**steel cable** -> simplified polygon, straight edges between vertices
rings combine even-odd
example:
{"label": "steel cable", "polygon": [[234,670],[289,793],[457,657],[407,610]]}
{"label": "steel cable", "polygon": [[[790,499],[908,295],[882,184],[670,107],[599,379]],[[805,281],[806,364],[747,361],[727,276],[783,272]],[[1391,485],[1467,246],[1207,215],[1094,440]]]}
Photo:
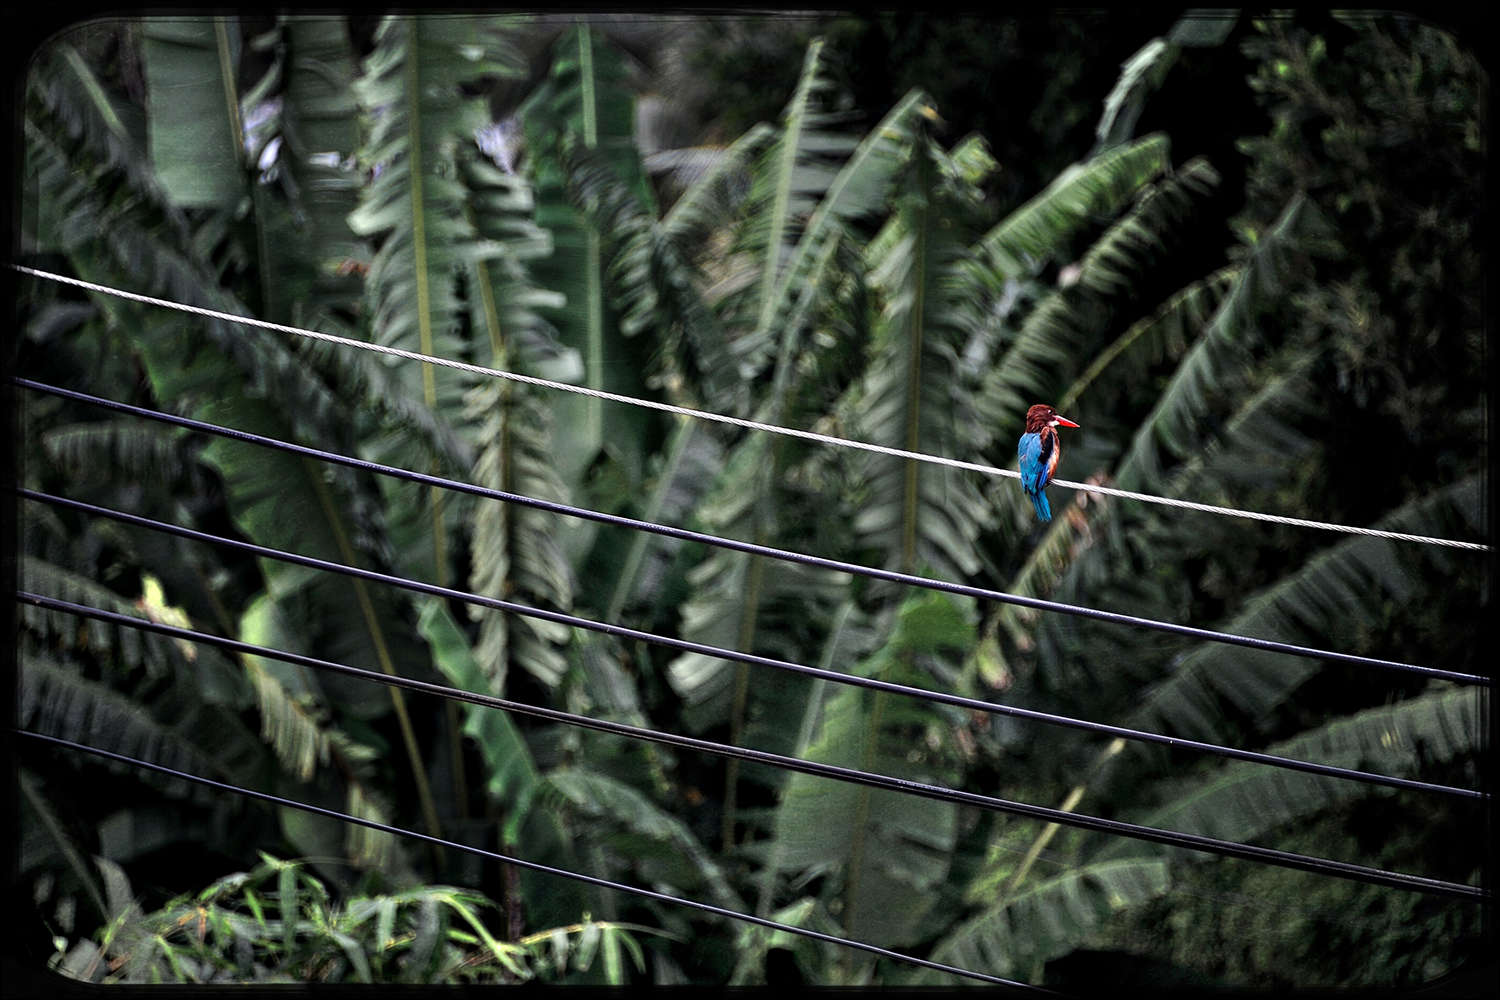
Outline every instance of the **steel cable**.
{"label": "steel cable", "polygon": [[[889,447],[633,397],[424,354],[153,297],[11,263],[13,269],[35,277],[164,308],[454,369],[606,400],[749,429],[1001,477],[1019,478],[1019,472],[986,465]],[[1205,504],[1085,483],[1054,479],[1048,485],[1245,519],[1478,551],[1491,551],[1491,545],[1330,523]]]}
{"label": "steel cable", "polygon": [[731,550],[916,587],[1039,610],[1066,614],[1264,651],[1418,674],[1432,678],[1491,686],[1490,678],[1221,632],[932,579],[795,552],[515,494],[345,456],[244,431],[109,400],[21,378],[11,378],[13,384],[110,409],[370,472],[559,514]]}
{"label": "steel cable", "polygon": [[[1380,785],[1480,799],[1488,798],[1485,793],[1240,749],[1063,716],[804,665],[757,654],[721,648],[585,618],[354,567],[227,538],[73,500],[20,490],[21,496],[210,544],[222,545],[264,557],[427,594],[669,648],[809,676],[834,683],[902,695],[974,711],[1010,716],[1102,735],[1213,754],[1281,768]],[[54,600],[27,594],[40,600]]]}
{"label": "steel cable", "polygon": [[271,794],[251,790],[52,736],[11,728],[13,733],[134,766],[270,804],[289,807],[391,834],[479,856],[490,860],[630,894],[828,943],[856,949],[897,961],[954,975],[1055,996],[1067,996],[1056,991],[907,955],[862,942],[775,921],[721,907],[545,865],[381,823]]}
{"label": "steel cable", "polygon": [[105,611],[27,594],[29,602],[48,604],[72,613],[181,638],[429,694],[611,734],[915,796],[1179,848],[1254,861],[1341,878],[1463,900],[1489,902],[1493,894],[1482,888],[1262,847],[1098,817],[849,768],[608,721],[399,676],[395,676]]}

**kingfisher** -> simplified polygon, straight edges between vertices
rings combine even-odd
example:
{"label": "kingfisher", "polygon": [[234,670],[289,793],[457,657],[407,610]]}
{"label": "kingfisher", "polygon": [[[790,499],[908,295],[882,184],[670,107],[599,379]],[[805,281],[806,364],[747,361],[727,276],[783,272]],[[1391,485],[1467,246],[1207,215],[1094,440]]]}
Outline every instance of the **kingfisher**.
{"label": "kingfisher", "polygon": [[1045,522],[1051,520],[1050,506],[1044,490],[1058,463],[1060,456],[1060,441],[1056,429],[1059,425],[1076,428],[1080,425],[1058,415],[1051,406],[1038,404],[1030,407],[1026,417],[1025,432],[1019,440],[1018,451],[1022,487],[1034,506],[1039,519]]}

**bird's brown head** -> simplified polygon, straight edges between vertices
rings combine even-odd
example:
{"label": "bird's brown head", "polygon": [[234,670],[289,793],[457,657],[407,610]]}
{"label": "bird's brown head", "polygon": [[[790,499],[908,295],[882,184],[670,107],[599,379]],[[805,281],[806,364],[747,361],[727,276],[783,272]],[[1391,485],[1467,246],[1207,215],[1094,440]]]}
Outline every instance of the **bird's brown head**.
{"label": "bird's brown head", "polygon": [[1027,413],[1025,429],[1026,433],[1038,433],[1045,427],[1050,426],[1054,427],[1059,426],[1078,427],[1079,425],[1065,418],[1059,416],[1052,407],[1042,404],[1038,404],[1030,407]]}

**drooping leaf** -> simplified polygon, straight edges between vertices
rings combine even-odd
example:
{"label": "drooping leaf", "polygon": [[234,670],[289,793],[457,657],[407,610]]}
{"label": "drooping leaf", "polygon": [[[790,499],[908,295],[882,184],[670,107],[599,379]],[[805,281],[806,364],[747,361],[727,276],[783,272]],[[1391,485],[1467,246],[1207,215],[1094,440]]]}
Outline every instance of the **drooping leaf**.
{"label": "drooping leaf", "polygon": [[[1409,602],[1423,589],[1414,552],[1379,537],[1354,536],[1318,553],[1254,598],[1223,629],[1233,633],[1307,644],[1321,644],[1354,620],[1375,621],[1385,601]],[[1192,651],[1168,676],[1147,691],[1140,706],[1129,716],[1128,725],[1214,741],[1222,739],[1222,699],[1254,719],[1273,709],[1319,669],[1320,661],[1240,647],[1200,647]],[[1376,522],[1382,530],[1446,537],[1449,531],[1472,531],[1478,528],[1479,482],[1473,476],[1411,502]]]}
{"label": "drooping leaf", "polygon": [[178,207],[232,210],[245,192],[239,98],[235,84],[240,54],[238,20],[224,17],[144,18],[141,57],[147,83],[150,148],[154,168],[167,197]]}
{"label": "drooping leaf", "polygon": [[[1481,722],[1481,696],[1474,690],[1449,688],[1339,718],[1267,749],[1271,755],[1384,774],[1405,775],[1418,774],[1422,766],[1448,762],[1461,755],[1477,753],[1487,745],[1487,735]],[[1385,791],[1370,784],[1239,762],[1229,762],[1208,777],[1177,782],[1175,788],[1162,789],[1168,803],[1140,819],[1146,825],[1249,844],[1269,832],[1353,798]],[[1196,852],[1173,852],[1196,861],[1205,857]],[[1116,844],[1113,853],[1130,850]]]}
{"label": "drooping leaf", "polygon": [[[1144,903],[1166,892],[1169,882],[1167,865],[1156,859],[1123,859],[1094,863],[1045,881],[1034,882],[946,934],[930,955],[933,960],[971,970],[1037,982],[1045,962],[1064,956],[1084,943],[1113,912]],[[912,983],[957,985],[965,981],[948,975],[921,970],[913,976]]]}

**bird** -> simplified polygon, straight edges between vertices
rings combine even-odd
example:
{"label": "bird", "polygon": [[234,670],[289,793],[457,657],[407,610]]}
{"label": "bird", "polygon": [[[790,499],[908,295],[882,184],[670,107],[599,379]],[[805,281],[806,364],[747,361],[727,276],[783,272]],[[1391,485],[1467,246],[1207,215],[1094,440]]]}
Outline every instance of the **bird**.
{"label": "bird", "polygon": [[1022,487],[1033,504],[1040,521],[1047,522],[1051,520],[1050,506],[1044,490],[1058,463],[1060,456],[1060,441],[1056,429],[1059,425],[1077,428],[1078,424],[1059,416],[1051,406],[1038,404],[1030,407],[1026,416],[1025,432],[1019,440],[1018,451]]}

